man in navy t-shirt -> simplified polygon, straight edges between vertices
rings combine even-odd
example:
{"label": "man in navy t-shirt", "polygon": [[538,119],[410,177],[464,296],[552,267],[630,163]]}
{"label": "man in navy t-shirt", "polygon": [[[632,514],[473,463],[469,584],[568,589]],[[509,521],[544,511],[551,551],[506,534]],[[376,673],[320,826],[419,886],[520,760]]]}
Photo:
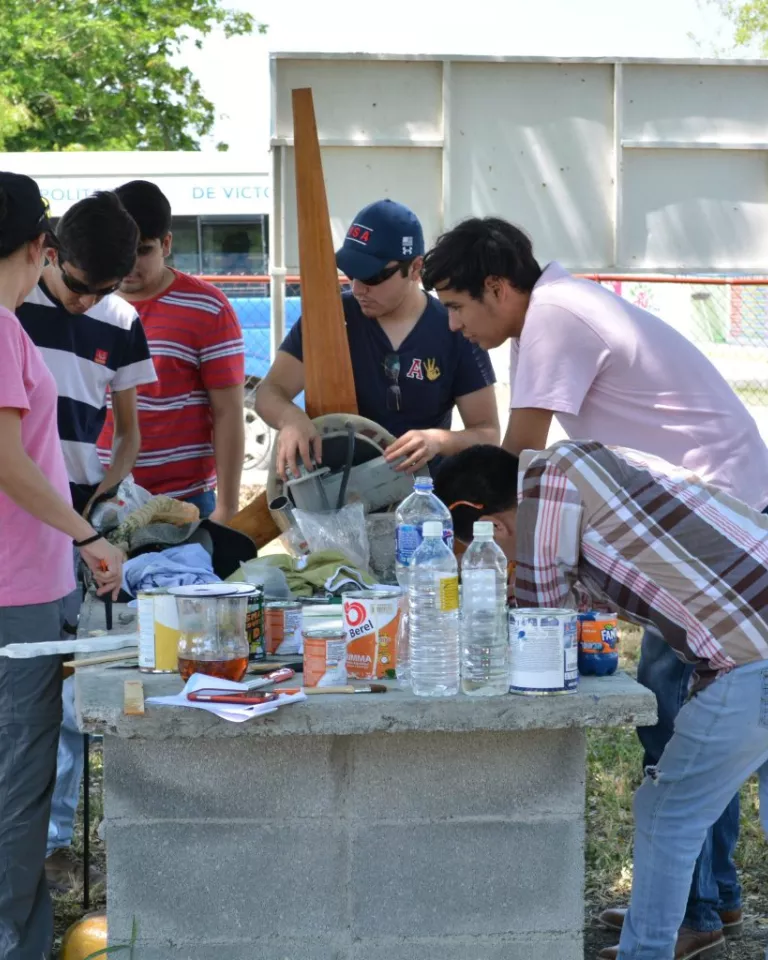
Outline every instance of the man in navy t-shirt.
{"label": "man in navy t-shirt", "polygon": [[[387,449],[388,460],[406,459],[396,468],[410,473],[433,461],[479,443],[499,444],[499,424],[494,389],[495,377],[488,353],[449,329],[447,312],[437,299],[422,291],[420,276],[425,249],[421,223],[411,210],[389,199],[369,204],[356,217],[336,255],[337,266],[352,282],[351,292],[342,294],[359,414],[381,425],[399,439]],[[283,477],[287,468],[296,475],[298,454],[310,470],[312,457],[321,462],[321,444],[318,432],[305,412],[292,401],[304,388],[303,348],[300,319],[286,336],[270,370],[256,392],[256,410],[266,423],[278,430],[277,469]],[[453,408],[457,406],[464,425],[463,431],[450,431]]]}

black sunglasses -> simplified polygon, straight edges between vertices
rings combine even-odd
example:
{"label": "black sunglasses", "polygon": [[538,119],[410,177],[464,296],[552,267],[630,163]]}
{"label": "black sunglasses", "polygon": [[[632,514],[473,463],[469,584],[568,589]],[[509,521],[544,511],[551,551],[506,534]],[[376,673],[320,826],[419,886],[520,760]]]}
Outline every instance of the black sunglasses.
{"label": "black sunglasses", "polygon": [[407,276],[407,269],[414,260],[406,260],[404,261],[399,261],[393,265],[388,266],[384,268],[378,273],[369,278],[358,278],[363,284],[370,287],[379,285],[394,276],[399,271],[402,273],[405,269]]}
{"label": "black sunglasses", "polygon": [[93,296],[98,298],[102,298],[118,290],[122,281],[119,281],[107,287],[99,288],[93,288],[86,284],[70,276],[64,269],[59,259],[58,267],[61,273],[63,282],[70,291],[81,296]]}
{"label": "black sunglasses", "polygon": [[399,412],[401,408],[401,389],[399,385],[400,371],[400,359],[398,353],[390,353],[385,356],[383,364],[386,376],[393,382],[387,387],[387,392],[386,397],[388,410]]}

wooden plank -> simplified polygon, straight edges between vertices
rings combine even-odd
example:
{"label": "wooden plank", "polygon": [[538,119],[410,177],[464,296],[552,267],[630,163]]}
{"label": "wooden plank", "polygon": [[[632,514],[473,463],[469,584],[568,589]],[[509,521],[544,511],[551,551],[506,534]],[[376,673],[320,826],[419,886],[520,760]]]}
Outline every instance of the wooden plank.
{"label": "wooden plank", "polygon": [[[339,286],[313,101],[311,88],[301,88],[292,90],[294,123],[294,145],[302,306],[302,332],[305,380],[305,409],[311,419],[333,412],[358,413],[354,379]],[[272,518],[265,493],[256,498],[230,521],[228,525],[248,535],[259,550],[282,533]]]}
{"label": "wooden plank", "polygon": [[258,550],[265,546],[283,533],[273,518],[268,506],[267,493],[263,492],[242,509],[229,521],[228,526],[249,536]]}
{"label": "wooden plank", "polygon": [[302,306],[302,332],[305,381],[306,411],[311,418],[337,412],[358,413],[352,367],[339,286],[313,101],[311,88],[301,88],[292,90],[294,129],[294,152]]}

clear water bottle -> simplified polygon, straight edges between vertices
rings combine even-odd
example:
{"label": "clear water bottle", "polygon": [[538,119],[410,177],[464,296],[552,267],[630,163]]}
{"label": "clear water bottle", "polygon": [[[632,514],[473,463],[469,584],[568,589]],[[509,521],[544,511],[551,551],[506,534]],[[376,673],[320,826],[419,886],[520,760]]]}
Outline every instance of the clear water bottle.
{"label": "clear water bottle", "polygon": [[473,540],[462,558],[461,622],[460,626],[462,645],[462,691],[470,696],[494,696],[506,694],[509,688],[508,669],[509,650],[507,616],[507,561],[505,555],[493,539],[493,523],[479,520],[473,524]]}
{"label": "clear water bottle", "polygon": [[399,506],[396,513],[396,574],[398,583],[403,591],[405,598],[398,639],[396,679],[406,688],[410,682],[410,615],[408,599],[410,562],[415,552],[422,543],[424,522],[428,520],[440,520],[443,525],[443,539],[449,549],[453,551],[453,524],[451,515],[446,506],[433,494],[433,481],[430,476],[414,478],[414,491]]}
{"label": "clear water bottle", "polygon": [[411,686],[415,695],[429,697],[445,697],[459,693],[460,681],[458,566],[452,550],[445,544],[443,523],[436,520],[426,520],[423,525],[423,542],[412,557],[409,576],[410,674]]}
{"label": "clear water bottle", "polygon": [[443,539],[449,549],[453,551],[453,522],[449,510],[433,492],[433,481],[431,477],[415,477],[414,484],[414,492],[402,501],[396,512],[396,573],[399,585],[406,590],[408,585],[408,568],[415,552],[421,544],[423,537],[423,523],[428,520],[439,520],[443,525]]}

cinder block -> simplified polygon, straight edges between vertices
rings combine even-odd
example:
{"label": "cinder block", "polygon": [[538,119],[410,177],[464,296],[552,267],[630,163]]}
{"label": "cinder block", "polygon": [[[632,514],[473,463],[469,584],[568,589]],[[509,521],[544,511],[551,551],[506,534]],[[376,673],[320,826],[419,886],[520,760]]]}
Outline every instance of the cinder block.
{"label": "cinder block", "polygon": [[332,816],[337,807],[339,791],[345,775],[347,738],[297,736],[292,738],[248,738],[212,740],[171,740],[147,742],[140,740],[111,738],[105,757],[105,776],[107,783],[105,814],[108,819],[250,819],[257,820]]}
{"label": "cinder block", "polygon": [[344,948],[336,947],[331,942],[325,943],[312,940],[299,940],[292,938],[280,938],[274,943],[258,939],[235,943],[202,944],[198,943],[181,944],[137,943],[132,960],[349,960],[349,952]]}
{"label": "cinder block", "polygon": [[352,843],[350,890],[352,902],[352,932],[354,937],[421,937],[579,932],[583,924],[583,823],[577,819],[523,823],[492,821],[459,821],[398,825],[376,829],[358,823]]}
{"label": "cinder block", "polygon": [[498,816],[521,819],[531,816],[584,816],[585,745],[584,730],[573,730],[472,734],[446,733],[393,735],[381,734],[352,738],[349,815],[362,819],[396,819]]}
{"label": "cinder block", "polygon": [[151,942],[225,942],[289,934],[299,937],[335,936],[346,921],[345,870],[345,840],[334,823],[319,821],[293,822],[290,827],[235,823],[230,825],[205,823],[107,824],[109,925],[115,936],[124,937],[135,915],[141,925],[140,937]]}
{"label": "cinder block", "polygon": [[537,936],[528,938],[475,937],[469,938],[442,937],[425,939],[396,940],[391,938],[355,941],[351,955],[352,960],[584,960],[582,934],[573,934],[556,937]]}

